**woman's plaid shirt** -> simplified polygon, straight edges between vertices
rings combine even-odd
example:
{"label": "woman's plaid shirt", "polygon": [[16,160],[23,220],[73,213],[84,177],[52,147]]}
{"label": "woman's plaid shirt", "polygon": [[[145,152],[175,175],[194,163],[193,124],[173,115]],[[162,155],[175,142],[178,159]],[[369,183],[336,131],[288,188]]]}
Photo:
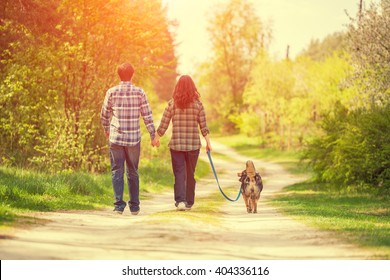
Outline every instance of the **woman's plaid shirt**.
{"label": "woman's plaid shirt", "polygon": [[152,112],[145,93],[141,88],[135,86],[130,82],[122,82],[118,85],[111,88],[107,91],[101,112],[101,120],[105,133],[109,133],[109,142],[122,146],[133,146],[139,143],[141,139],[140,122],[140,115],[141,115],[152,140],[155,138],[155,129],[153,121]]}
{"label": "woman's plaid shirt", "polygon": [[172,119],[173,128],[172,131],[172,137],[168,145],[172,150],[181,151],[191,151],[200,149],[201,143],[199,133],[199,127],[203,137],[210,133],[206,122],[206,117],[203,104],[198,100],[190,104],[188,108],[184,109],[179,109],[174,106],[174,101],[170,100],[165,110],[160,124],[157,130],[158,135],[161,136],[165,133],[169,126],[170,120]]}

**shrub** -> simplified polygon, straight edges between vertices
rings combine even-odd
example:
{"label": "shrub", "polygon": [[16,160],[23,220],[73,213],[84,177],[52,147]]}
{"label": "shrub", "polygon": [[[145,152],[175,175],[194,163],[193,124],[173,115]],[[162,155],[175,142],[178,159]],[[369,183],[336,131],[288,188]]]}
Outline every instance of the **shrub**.
{"label": "shrub", "polygon": [[361,109],[349,112],[339,104],[333,114],[328,114],[321,123],[321,127],[323,135],[317,137],[309,143],[304,158],[309,159],[318,180],[326,182],[334,182],[338,184],[340,188],[366,186],[375,187],[380,193],[390,191],[390,111],[389,105],[367,109]]}

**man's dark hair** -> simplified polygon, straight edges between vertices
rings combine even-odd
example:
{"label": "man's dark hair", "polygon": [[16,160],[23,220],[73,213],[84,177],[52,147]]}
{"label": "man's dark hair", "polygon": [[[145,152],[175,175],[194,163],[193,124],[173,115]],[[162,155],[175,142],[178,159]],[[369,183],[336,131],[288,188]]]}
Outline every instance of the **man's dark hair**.
{"label": "man's dark hair", "polygon": [[132,78],[134,73],[134,69],[132,65],[129,63],[124,63],[118,66],[118,74],[120,77],[121,81],[131,81]]}

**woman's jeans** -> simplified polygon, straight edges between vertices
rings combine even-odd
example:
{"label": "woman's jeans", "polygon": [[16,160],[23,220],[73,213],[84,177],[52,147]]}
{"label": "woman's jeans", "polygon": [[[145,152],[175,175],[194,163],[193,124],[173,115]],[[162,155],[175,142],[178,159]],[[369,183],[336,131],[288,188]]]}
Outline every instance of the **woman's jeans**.
{"label": "woman's jeans", "polygon": [[177,151],[170,149],[171,154],[172,166],[175,179],[174,190],[174,198],[176,202],[176,207],[180,202],[184,202],[189,208],[194,204],[195,192],[195,188],[196,182],[194,177],[195,173],[195,170],[200,150],[188,151]]}
{"label": "woman's jeans", "polygon": [[116,210],[123,211],[126,206],[126,202],[123,201],[124,183],[124,178],[125,162],[126,164],[126,173],[130,198],[129,202],[130,211],[138,211],[140,202],[139,199],[139,184],[138,167],[140,155],[140,143],[134,146],[121,146],[111,143],[110,144],[110,157],[112,177],[112,181],[115,199],[116,200],[114,204]]}

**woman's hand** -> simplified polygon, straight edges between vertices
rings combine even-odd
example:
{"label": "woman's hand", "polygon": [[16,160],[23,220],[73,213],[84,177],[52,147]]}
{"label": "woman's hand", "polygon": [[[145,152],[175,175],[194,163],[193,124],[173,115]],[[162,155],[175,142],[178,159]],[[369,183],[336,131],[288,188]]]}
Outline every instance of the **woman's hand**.
{"label": "woman's hand", "polygon": [[155,147],[159,147],[160,145],[160,137],[157,133],[155,137],[152,141],[152,146]]}
{"label": "woman's hand", "polygon": [[206,151],[210,151],[211,153],[212,149],[210,141],[209,135],[207,135],[204,137],[206,141]]}

